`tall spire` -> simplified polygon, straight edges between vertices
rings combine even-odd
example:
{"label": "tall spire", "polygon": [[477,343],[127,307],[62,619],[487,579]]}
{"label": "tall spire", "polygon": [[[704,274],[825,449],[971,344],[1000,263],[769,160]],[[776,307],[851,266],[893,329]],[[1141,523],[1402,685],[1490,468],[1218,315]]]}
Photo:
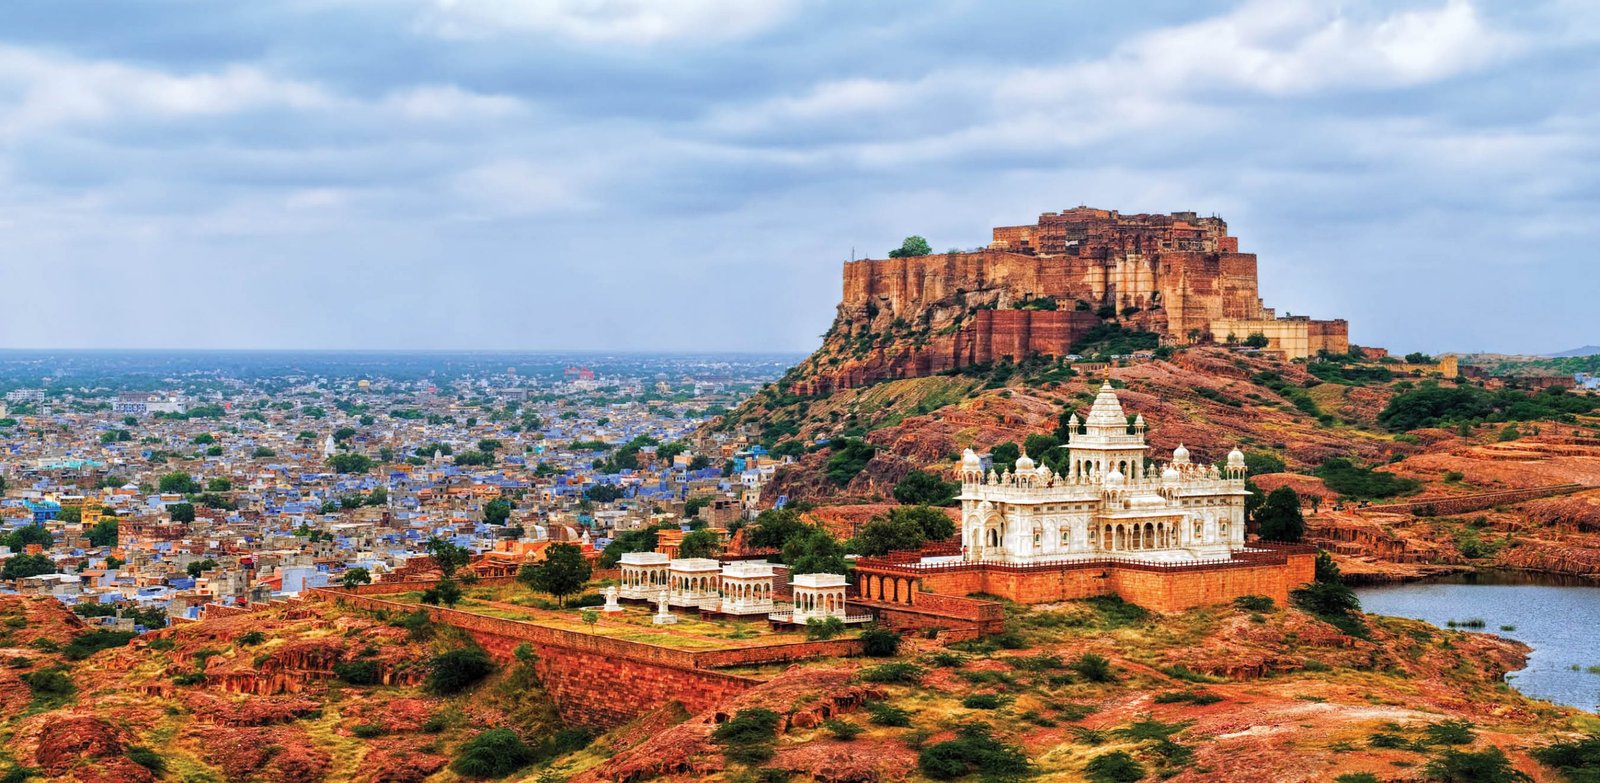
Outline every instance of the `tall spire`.
{"label": "tall spire", "polygon": [[1102,385],[1089,412],[1086,423],[1091,428],[1113,428],[1123,431],[1128,427],[1127,418],[1114,389],[1108,379]]}

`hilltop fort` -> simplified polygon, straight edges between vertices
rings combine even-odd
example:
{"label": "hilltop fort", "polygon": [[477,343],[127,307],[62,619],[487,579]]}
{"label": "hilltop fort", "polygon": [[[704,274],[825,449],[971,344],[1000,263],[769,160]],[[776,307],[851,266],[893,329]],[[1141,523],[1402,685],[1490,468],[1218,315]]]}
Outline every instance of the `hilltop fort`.
{"label": "hilltop fort", "polygon": [[1265,340],[1264,349],[1292,358],[1349,351],[1347,321],[1278,316],[1259,296],[1256,255],[1242,252],[1221,217],[1201,217],[1192,212],[1125,215],[1117,211],[1080,207],[1042,214],[1035,224],[995,227],[988,247],[969,251],[850,261],[844,265],[843,299],[823,346],[791,386],[798,393],[821,393],[891,379],[923,376],[1032,355],[1064,356],[1095,329],[1110,327],[1156,334],[1164,344],[1227,343]]}

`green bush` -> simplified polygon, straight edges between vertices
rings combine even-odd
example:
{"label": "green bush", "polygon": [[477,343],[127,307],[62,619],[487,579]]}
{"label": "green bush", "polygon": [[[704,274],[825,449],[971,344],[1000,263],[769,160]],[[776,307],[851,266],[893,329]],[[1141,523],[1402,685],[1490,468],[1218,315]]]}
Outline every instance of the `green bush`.
{"label": "green bush", "polygon": [[1020,748],[1003,743],[993,737],[988,727],[978,724],[968,724],[957,729],[957,738],[926,747],[919,754],[918,763],[920,770],[928,777],[940,780],[956,779],[975,773],[987,779],[999,779],[1019,777],[1029,774],[1032,770],[1030,763]]}
{"label": "green bush", "polygon": [[82,660],[102,650],[123,646],[137,635],[131,631],[117,631],[102,629],[97,629],[75,636],[63,649],[63,656],[69,660]]}
{"label": "green bush", "polygon": [[964,697],[961,703],[963,707],[970,709],[983,709],[990,710],[999,708],[1002,704],[1002,700],[999,695],[991,693],[975,693]]}
{"label": "green bush", "polygon": [[1398,749],[1409,748],[1411,744],[1405,737],[1395,734],[1383,732],[1370,734],[1367,745],[1376,749]]}
{"label": "green bush", "polygon": [[831,453],[825,465],[825,473],[834,484],[841,486],[848,484],[855,476],[861,472],[876,452],[877,448],[861,440],[848,438],[832,444]]}
{"label": "green bush", "polygon": [[1532,750],[1531,755],[1542,764],[1557,769],[1567,778],[1574,783],[1600,783],[1600,736],[1590,736],[1583,739],[1559,742],[1548,746]]}
{"label": "green bush", "polygon": [[1472,722],[1464,720],[1453,719],[1427,725],[1423,731],[1423,741],[1430,745],[1464,745],[1472,743],[1474,735]]}
{"label": "green bush", "polygon": [[807,618],[806,625],[806,637],[810,640],[825,640],[833,638],[844,631],[844,622],[837,617],[815,618]]}
{"label": "green bush", "polygon": [[1275,603],[1271,597],[1259,595],[1247,595],[1237,597],[1234,601],[1235,607],[1247,612],[1265,612],[1272,611],[1275,607]]}
{"label": "green bush", "polygon": [[898,652],[901,639],[900,635],[890,630],[879,628],[870,628],[859,634],[863,647],[863,654],[870,657],[886,658],[895,656]]}
{"label": "green bush", "polygon": [[0,775],[0,783],[25,783],[32,778],[39,776],[41,773],[37,769],[13,765]]}
{"label": "green bush", "polygon": [[352,735],[359,738],[368,739],[384,735],[386,731],[383,726],[376,724],[360,724],[352,727],[351,731]]}
{"label": "green bush", "polygon": [[381,671],[377,661],[369,660],[340,661],[333,665],[333,672],[341,680],[352,685],[375,685],[381,683]]}
{"label": "green bush", "polygon": [[483,731],[463,744],[456,759],[451,764],[451,769],[461,775],[473,778],[503,778],[535,761],[535,752],[512,731],[504,728],[495,728]]}
{"label": "green bush", "polygon": [[824,720],[823,726],[836,740],[851,741],[865,730],[858,725],[850,722],[837,719]]}
{"label": "green bush", "polygon": [[1334,783],[1383,783],[1374,773],[1362,772],[1358,773],[1348,773],[1342,774],[1334,778]]}
{"label": "green bush", "polygon": [[1415,479],[1401,477],[1394,474],[1356,465],[1346,458],[1336,457],[1327,460],[1313,472],[1332,490],[1345,497],[1369,499],[1382,499],[1415,492],[1421,488],[1421,482]]}
{"label": "green bush", "polygon": [[910,727],[910,715],[907,711],[882,702],[870,702],[865,706],[870,715],[869,721],[875,725],[890,727]]}
{"label": "green bush", "polygon": [[61,669],[51,668],[21,674],[20,678],[30,689],[35,706],[48,707],[58,706],[69,701],[76,691],[75,685],[69,676]]}
{"label": "green bush", "polygon": [[922,668],[913,664],[902,662],[892,662],[862,669],[857,675],[862,681],[877,683],[889,683],[912,684],[919,682],[925,672]]}
{"label": "green bush", "polygon": [[1154,702],[1162,704],[1175,703],[1186,703],[1201,706],[1217,703],[1223,701],[1222,697],[1212,692],[1201,690],[1191,690],[1187,691],[1168,691],[1157,694],[1154,698]]}
{"label": "green bush", "polygon": [[1085,652],[1069,666],[1080,677],[1090,682],[1101,683],[1115,682],[1117,678],[1107,657],[1090,652]]}
{"label": "green bush", "polygon": [[712,735],[713,740],[723,746],[724,753],[729,759],[749,764],[759,763],[772,757],[780,716],[772,710],[763,708],[750,708],[739,711],[715,730]]}
{"label": "green bush", "polygon": [[1492,746],[1482,751],[1475,752],[1447,749],[1442,751],[1423,768],[1428,780],[1440,783],[1521,783],[1532,779],[1512,767],[1505,754],[1497,747]]}
{"label": "green bush", "polygon": [[1096,757],[1089,762],[1085,769],[1088,779],[1093,783],[1133,783],[1142,779],[1146,773],[1144,767],[1130,755],[1123,751],[1114,751]]}
{"label": "green bush", "polygon": [[449,695],[461,692],[473,686],[493,671],[494,666],[486,653],[479,647],[451,650],[434,657],[430,663],[430,670],[426,685],[428,691],[441,695]]}
{"label": "green bush", "polygon": [[252,630],[241,635],[237,640],[240,645],[249,646],[259,645],[266,641],[266,637],[264,633],[256,630]]}

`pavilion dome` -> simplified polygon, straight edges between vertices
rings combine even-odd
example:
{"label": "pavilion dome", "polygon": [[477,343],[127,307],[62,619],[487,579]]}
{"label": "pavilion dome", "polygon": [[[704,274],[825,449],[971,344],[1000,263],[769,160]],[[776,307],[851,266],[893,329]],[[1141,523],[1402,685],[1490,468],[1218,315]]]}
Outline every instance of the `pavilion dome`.
{"label": "pavilion dome", "polygon": [[961,464],[964,469],[968,469],[975,470],[981,468],[981,461],[979,457],[973,449],[968,448],[963,451],[961,460]]}
{"label": "pavilion dome", "polygon": [[1018,473],[1035,470],[1035,462],[1029,457],[1024,448],[1015,463],[1015,471]]}
{"label": "pavilion dome", "polygon": [[1177,469],[1169,465],[1164,470],[1162,474],[1162,479],[1165,481],[1173,482],[1181,480],[1181,475]]}
{"label": "pavilion dome", "polygon": [[1190,451],[1182,443],[1174,450],[1172,463],[1176,465],[1188,464],[1190,459]]}
{"label": "pavilion dome", "polygon": [[1228,453],[1227,462],[1228,468],[1237,468],[1241,469],[1245,468],[1245,458],[1243,452],[1236,447]]}
{"label": "pavilion dome", "polygon": [[1109,473],[1105,474],[1103,481],[1108,485],[1120,485],[1124,483],[1126,476],[1114,467]]}

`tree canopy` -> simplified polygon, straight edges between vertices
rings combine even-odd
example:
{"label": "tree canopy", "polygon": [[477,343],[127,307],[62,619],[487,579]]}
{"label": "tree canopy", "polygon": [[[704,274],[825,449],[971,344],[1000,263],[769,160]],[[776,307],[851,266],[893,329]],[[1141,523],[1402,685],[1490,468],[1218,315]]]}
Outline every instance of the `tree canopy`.
{"label": "tree canopy", "polygon": [[464,548],[434,536],[426,541],[425,548],[444,577],[448,579],[460,568],[466,566],[470,558],[470,553]]}
{"label": "tree canopy", "polygon": [[506,523],[509,518],[513,507],[510,501],[503,499],[497,498],[487,502],[483,509],[484,521],[489,524],[502,525]]}
{"label": "tree canopy", "polygon": [[889,258],[919,257],[931,254],[932,250],[931,246],[925,238],[919,235],[913,235],[905,238],[899,248],[890,250],[888,254]]}
{"label": "tree canopy", "polygon": [[678,556],[682,558],[713,558],[722,548],[719,536],[710,530],[696,530],[685,535],[680,544]]}
{"label": "tree canopy", "polygon": [[566,596],[579,592],[591,577],[591,568],[578,545],[559,543],[548,547],[545,552],[546,557],[542,562],[524,564],[518,574],[518,580],[529,587],[555,596],[563,607]]}
{"label": "tree canopy", "polygon": [[1303,539],[1305,528],[1299,495],[1291,488],[1284,486],[1272,491],[1261,506],[1255,512],[1254,518],[1258,527],[1258,533],[1262,539],[1270,541],[1297,543]]}
{"label": "tree canopy", "polygon": [[946,481],[931,473],[920,470],[913,470],[898,482],[893,489],[894,499],[902,504],[940,506],[953,503],[960,490],[958,482]]}

